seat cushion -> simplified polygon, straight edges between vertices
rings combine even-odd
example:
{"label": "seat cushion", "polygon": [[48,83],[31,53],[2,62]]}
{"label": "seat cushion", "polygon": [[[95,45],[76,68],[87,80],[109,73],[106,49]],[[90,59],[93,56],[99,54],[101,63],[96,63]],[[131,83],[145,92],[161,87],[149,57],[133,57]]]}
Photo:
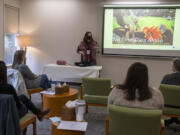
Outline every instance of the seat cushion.
{"label": "seat cushion", "polygon": [[24,123],[26,121],[35,117],[37,117],[35,115],[31,113],[27,113],[25,116],[20,119],[20,125]]}
{"label": "seat cushion", "polygon": [[176,108],[164,107],[163,112],[165,114],[169,114],[180,115],[180,108]]}
{"label": "seat cushion", "polygon": [[108,96],[103,96],[89,95],[85,94],[83,97],[86,102],[86,103],[90,103],[101,104],[107,104],[107,102]]}

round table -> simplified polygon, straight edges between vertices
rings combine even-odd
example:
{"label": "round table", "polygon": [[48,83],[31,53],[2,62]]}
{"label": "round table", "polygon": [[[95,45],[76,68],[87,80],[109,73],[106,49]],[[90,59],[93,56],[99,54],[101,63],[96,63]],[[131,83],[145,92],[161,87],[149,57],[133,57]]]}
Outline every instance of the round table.
{"label": "round table", "polygon": [[52,135],[85,135],[85,131],[79,131],[67,130],[57,129],[57,127],[59,123],[53,122],[52,123]]}
{"label": "round table", "polygon": [[53,95],[43,94],[43,110],[47,109],[48,107],[50,110],[50,112],[45,116],[48,118],[54,116],[60,116],[61,111],[61,107],[65,105],[66,102],[70,100],[74,100],[78,98],[78,90],[76,89],[70,88],[69,92],[63,94]]}

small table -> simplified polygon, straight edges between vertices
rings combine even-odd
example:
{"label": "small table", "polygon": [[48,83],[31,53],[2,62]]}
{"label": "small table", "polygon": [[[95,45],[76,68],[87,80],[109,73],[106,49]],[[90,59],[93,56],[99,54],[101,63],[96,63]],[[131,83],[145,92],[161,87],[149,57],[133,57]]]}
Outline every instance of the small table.
{"label": "small table", "polygon": [[43,94],[43,110],[44,110],[48,108],[50,109],[50,112],[45,116],[48,118],[54,116],[60,116],[61,111],[61,107],[65,105],[66,102],[70,100],[74,100],[78,98],[78,90],[76,89],[70,88],[69,92],[67,93],[57,95],[53,95]]}
{"label": "small table", "polygon": [[57,129],[58,123],[52,122],[52,135],[85,135],[85,131],[79,131],[67,130]]}
{"label": "small table", "polygon": [[101,69],[102,71],[102,66],[96,66],[82,67],[67,65],[60,65],[52,64],[48,64],[43,67],[43,69],[42,73],[47,75],[49,79],[52,79],[54,81],[69,82],[74,83],[82,83],[81,79],[84,77],[88,77],[95,78],[99,77],[99,73]]}

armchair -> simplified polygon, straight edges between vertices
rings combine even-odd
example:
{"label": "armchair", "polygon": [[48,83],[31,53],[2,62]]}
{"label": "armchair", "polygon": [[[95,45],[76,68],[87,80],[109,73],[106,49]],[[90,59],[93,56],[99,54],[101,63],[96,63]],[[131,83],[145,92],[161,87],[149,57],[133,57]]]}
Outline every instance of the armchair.
{"label": "armchair", "polygon": [[83,78],[82,81],[82,87],[80,89],[80,98],[85,100],[86,102],[86,112],[88,112],[88,106],[107,106],[107,102],[108,96],[110,92],[111,88],[111,81],[110,79],[96,78]]}
{"label": "armchair", "polygon": [[160,87],[160,89],[164,97],[165,107],[163,109],[163,115],[167,117],[171,117],[180,118],[180,101],[179,103],[180,95],[180,86],[173,85],[161,84]]}
{"label": "armchair", "polygon": [[124,107],[113,105],[109,105],[108,110],[109,108],[109,117],[107,117],[106,122],[106,135],[115,135],[164,135],[164,126],[163,119],[161,124],[161,117],[162,111],[160,110],[152,110],[133,108]]}

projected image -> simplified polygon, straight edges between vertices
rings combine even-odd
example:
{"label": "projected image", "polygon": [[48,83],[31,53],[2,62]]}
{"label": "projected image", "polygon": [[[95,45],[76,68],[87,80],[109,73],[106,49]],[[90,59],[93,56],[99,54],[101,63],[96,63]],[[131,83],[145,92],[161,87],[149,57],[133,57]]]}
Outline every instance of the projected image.
{"label": "projected image", "polygon": [[140,44],[149,45],[147,44],[154,45],[173,45],[174,26],[175,20],[176,9],[113,9],[113,33],[112,44]]}

